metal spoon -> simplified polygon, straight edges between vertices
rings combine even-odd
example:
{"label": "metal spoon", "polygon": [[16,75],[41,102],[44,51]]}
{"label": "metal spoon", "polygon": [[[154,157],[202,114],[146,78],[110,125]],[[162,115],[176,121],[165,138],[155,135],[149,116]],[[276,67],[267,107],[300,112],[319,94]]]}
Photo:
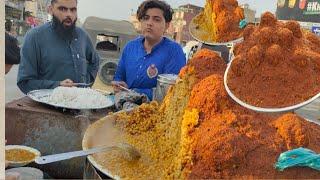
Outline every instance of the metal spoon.
{"label": "metal spoon", "polygon": [[122,89],[126,91],[136,93],[135,91],[127,88],[119,84],[115,85]]}
{"label": "metal spoon", "polygon": [[111,150],[119,150],[125,159],[129,161],[133,161],[137,160],[141,157],[139,151],[132,146],[126,143],[120,143],[114,146],[106,146],[94,148],[86,150],[76,151],[64,153],[50,155],[38,157],[34,161],[38,164],[46,164],[50,163],[69,159],[77,157],[86,156],[92,154],[106,151]]}

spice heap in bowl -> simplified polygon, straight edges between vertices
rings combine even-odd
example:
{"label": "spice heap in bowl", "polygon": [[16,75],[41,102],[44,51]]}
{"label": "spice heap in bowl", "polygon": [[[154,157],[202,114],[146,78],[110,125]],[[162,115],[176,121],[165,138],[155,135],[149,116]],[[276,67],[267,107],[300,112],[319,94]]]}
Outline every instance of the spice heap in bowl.
{"label": "spice heap in bowl", "polygon": [[304,31],[296,21],[281,22],[277,20],[273,14],[267,12],[262,15],[260,25],[256,27],[251,25],[246,27],[243,34],[244,41],[236,45],[234,51],[235,57],[232,61],[230,69],[227,75],[227,83],[228,87],[235,96],[242,101],[252,106],[264,108],[282,108],[292,106],[306,101],[320,93],[320,38],[310,32]]}
{"label": "spice heap in bowl", "polygon": [[239,26],[240,21],[244,19],[244,13],[242,8],[238,4],[237,0],[207,0],[205,6],[204,10],[192,20],[190,28],[190,33],[197,39],[204,42],[211,43],[220,43],[229,42],[241,38],[243,30]]}

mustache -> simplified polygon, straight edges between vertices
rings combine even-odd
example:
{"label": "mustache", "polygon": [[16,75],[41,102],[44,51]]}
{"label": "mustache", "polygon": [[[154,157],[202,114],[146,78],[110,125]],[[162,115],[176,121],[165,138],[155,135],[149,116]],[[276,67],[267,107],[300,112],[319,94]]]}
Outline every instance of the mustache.
{"label": "mustache", "polygon": [[71,18],[67,18],[63,20],[62,23],[65,23],[67,21],[71,21],[72,23],[76,23],[75,22],[74,20],[73,22]]}

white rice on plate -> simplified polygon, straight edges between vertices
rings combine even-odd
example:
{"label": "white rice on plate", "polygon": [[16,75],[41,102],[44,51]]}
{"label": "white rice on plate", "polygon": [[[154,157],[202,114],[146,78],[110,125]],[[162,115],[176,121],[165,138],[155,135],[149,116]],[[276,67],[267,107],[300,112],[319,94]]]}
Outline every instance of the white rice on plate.
{"label": "white rice on plate", "polygon": [[62,106],[75,108],[84,109],[82,108],[87,108],[104,107],[109,105],[110,103],[108,99],[101,93],[90,88],[65,87],[60,86],[56,88],[55,88],[52,93],[50,97],[48,99],[48,103],[56,104]]}

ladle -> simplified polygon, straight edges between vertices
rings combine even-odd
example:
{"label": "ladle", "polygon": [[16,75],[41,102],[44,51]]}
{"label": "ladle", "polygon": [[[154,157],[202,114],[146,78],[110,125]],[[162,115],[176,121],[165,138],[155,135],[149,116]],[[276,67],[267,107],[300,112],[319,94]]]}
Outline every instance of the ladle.
{"label": "ladle", "polygon": [[68,152],[66,153],[55,154],[51,155],[43,156],[36,158],[35,161],[38,164],[46,164],[50,163],[69,159],[77,157],[85,156],[90,155],[96,153],[112,150],[119,150],[123,156],[125,160],[132,161],[138,160],[141,157],[139,151],[132,146],[126,143],[118,143],[117,145],[113,146],[108,146],[98,147],[86,150]]}

